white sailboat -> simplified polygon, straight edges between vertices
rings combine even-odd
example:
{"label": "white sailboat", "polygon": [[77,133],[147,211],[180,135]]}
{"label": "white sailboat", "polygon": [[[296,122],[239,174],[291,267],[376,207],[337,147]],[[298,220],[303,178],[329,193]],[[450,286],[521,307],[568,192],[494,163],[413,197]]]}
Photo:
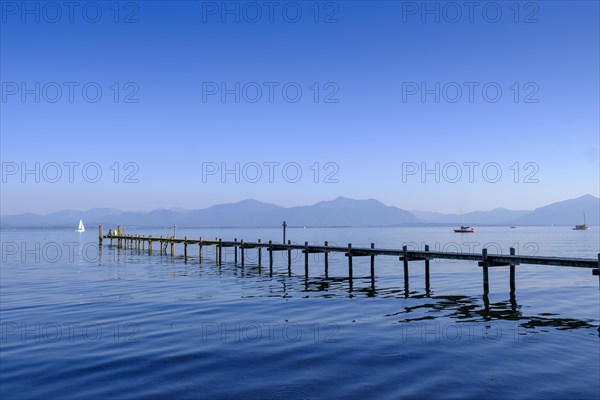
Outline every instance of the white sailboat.
{"label": "white sailboat", "polygon": [[85,230],[85,228],[82,220],[80,218],[79,224],[77,230],[79,232],[84,232]]}

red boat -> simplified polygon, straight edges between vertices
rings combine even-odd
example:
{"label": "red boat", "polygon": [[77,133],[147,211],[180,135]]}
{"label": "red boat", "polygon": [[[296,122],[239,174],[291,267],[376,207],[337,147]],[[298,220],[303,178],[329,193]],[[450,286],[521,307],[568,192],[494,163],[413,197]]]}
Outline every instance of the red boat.
{"label": "red boat", "polygon": [[454,232],[457,233],[474,233],[474,229],[468,226],[463,226],[462,223],[462,209],[461,207],[460,214],[460,222],[461,224],[460,229],[454,229]]}
{"label": "red boat", "polygon": [[475,232],[473,228],[466,226],[461,226],[460,229],[454,229],[454,232],[459,233],[473,233]]}

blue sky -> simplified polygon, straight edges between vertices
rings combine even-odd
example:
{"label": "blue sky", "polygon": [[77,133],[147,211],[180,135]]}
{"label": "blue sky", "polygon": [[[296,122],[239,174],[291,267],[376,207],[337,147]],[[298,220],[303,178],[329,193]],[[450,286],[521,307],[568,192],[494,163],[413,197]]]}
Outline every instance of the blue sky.
{"label": "blue sky", "polygon": [[[131,2],[81,2],[72,10],[60,2],[3,2],[0,42],[2,191],[0,195],[2,215],[26,212],[45,213],[67,208],[113,207],[125,210],[149,210],[160,207],[198,208],[251,198],[287,206],[308,204],[337,197],[375,198],[400,208],[450,212],[499,208],[528,209],[588,193],[599,195],[599,57],[600,13],[597,1],[480,2],[470,11],[464,2],[280,2],[270,10],[267,2]],[[223,168],[236,171],[222,175]]]}

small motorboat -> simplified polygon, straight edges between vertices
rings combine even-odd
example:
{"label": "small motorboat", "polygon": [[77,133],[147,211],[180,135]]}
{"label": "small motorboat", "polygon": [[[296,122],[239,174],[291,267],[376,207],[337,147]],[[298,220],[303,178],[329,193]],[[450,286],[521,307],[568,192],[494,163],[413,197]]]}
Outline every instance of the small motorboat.
{"label": "small motorboat", "polygon": [[474,229],[468,226],[462,226],[458,229],[454,229],[454,232],[459,233],[473,233],[475,232]]}
{"label": "small motorboat", "polygon": [[461,207],[460,214],[460,223],[461,225],[459,229],[454,229],[454,232],[457,233],[474,233],[474,229],[468,226],[466,226],[462,225],[462,209]]}

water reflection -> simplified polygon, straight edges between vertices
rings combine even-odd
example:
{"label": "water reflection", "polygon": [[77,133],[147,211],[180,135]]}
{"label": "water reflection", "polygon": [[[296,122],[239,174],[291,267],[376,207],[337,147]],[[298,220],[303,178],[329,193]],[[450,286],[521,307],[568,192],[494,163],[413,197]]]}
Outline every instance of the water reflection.
{"label": "water reflection", "polygon": [[[410,290],[408,274],[383,281],[372,276],[334,277],[328,275],[310,276],[305,273],[293,273],[291,266],[275,269],[270,265],[228,262],[214,263],[214,259],[201,259],[197,257],[190,257],[186,259],[181,255],[173,257],[156,256],[138,257],[127,257],[129,251],[121,251],[109,248],[116,261],[137,264],[153,264],[167,268],[172,276],[215,276],[236,278],[252,283],[245,285],[241,298],[261,298],[270,297],[291,298],[296,297],[341,298],[393,298],[415,300],[415,304],[406,306],[399,312],[384,315],[388,317],[397,317],[396,323],[407,323],[447,318],[460,322],[483,323],[501,320],[518,322],[519,326],[526,329],[552,328],[562,330],[568,330],[586,328],[597,328],[600,336],[600,329],[591,318],[587,320],[561,317],[557,315],[545,313],[536,315],[526,313],[522,305],[518,304],[515,290],[512,286],[508,299],[491,302],[488,293],[482,290],[482,296],[434,295],[429,282],[429,273],[425,277],[425,291]],[[211,268],[202,268],[210,263]],[[137,250],[133,250],[132,254],[139,254]]]}
{"label": "water reflection", "polygon": [[[563,318],[550,314],[529,315],[523,312],[522,306],[518,305],[514,295],[508,300],[491,303],[486,294],[482,298],[465,296],[433,296],[429,298],[432,302],[405,307],[402,311],[385,315],[389,317],[396,316],[404,317],[396,322],[401,323],[407,323],[442,317],[455,319],[459,322],[489,322],[499,320],[520,321],[519,326],[529,329],[533,329],[541,327],[550,327],[562,330],[585,328],[595,328],[592,320],[583,320],[568,318]],[[417,299],[427,297],[420,295],[411,297]]]}

